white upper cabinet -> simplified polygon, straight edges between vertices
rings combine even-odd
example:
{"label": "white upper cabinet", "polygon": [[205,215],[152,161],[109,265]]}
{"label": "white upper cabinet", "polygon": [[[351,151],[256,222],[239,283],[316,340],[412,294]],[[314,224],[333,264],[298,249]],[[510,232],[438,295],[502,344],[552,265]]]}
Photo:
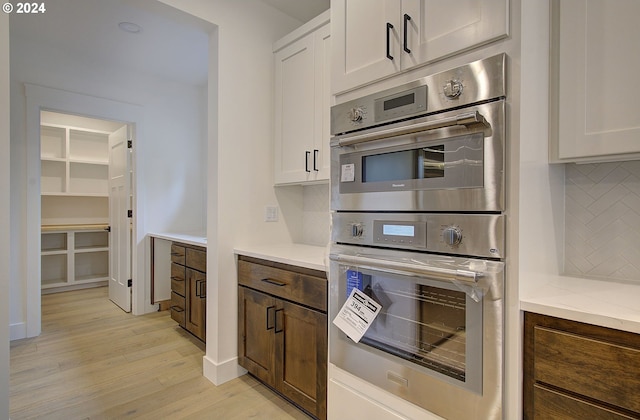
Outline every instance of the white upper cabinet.
{"label": "white upper cabinet", "polygon": [[508,35],[508,0],[458,0],[454,2],[441,0],[333,0],[331,12],[333,45],[332,78],[332,93],[337,94],[414,67],[436,61]]}
{"label": "white upper cabinet", "polygon": [[329,111],[330,105],[329,78],[330,40],[329,13],[326,12],[281,40],[274,45],[275,66],[275,184],[285,184],[327,181],[329,177],[330,156],[329,151]]}
{"label": "white upper cabinet", "polygon": [[552,136],[551,157],[552,161],[602,161],[634,159],[640,158],[640,108],[637,103],[640,96],[640,84],[635,80],[640,71],[640,57],[638,46],[640,39],[640,26],[637,21],[640,16],[640,2],[636,0],[563,0],[556,3],[554,8],[555,28],[554,42],[557,76],[557,85],[552,86],[552,92],[557,98],[556,108],[552,115],[557,121],[557,138]]}

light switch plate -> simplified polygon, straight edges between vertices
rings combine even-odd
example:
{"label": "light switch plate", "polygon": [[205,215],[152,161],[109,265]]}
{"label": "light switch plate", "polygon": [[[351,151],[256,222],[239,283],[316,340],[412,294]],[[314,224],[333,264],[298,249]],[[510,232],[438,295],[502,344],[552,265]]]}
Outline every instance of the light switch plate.
{"label": "light switch plate", "polygon": [[277,222],[278,220],[278,207],[276,206],[266,206],[265,208],[264,221],[267,222]]}

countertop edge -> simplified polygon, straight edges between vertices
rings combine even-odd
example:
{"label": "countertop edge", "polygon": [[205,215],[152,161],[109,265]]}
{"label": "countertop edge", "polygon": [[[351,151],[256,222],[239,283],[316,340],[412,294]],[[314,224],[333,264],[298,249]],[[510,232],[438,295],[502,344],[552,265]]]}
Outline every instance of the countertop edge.
{"label": "countertop edge", "polygon": [[326,247],[301,244],[271,244],[269,245],[252,246],[252,245],[234,247],[234,254],[241,255],[268,260],[285,264],[327,272],[326,259]]}
{"label": "countertop edge", "polygon": [[149,232],[146,236],[172,241],[179,242],[191,245],[206,247],[207,245],[207,241],[206,234],[197,232],[191,233],[182,233],[164,232],[160,233],[156,232]]}
{"label": "countertop edge", "polygon": [[532,312],[634,333],[640,333],[640,285],[636,284],[572,277],[558,275],[556,276],[536,276],[537,282],[535,287],[530,286],[528,291],[520,293],[520,310]]}

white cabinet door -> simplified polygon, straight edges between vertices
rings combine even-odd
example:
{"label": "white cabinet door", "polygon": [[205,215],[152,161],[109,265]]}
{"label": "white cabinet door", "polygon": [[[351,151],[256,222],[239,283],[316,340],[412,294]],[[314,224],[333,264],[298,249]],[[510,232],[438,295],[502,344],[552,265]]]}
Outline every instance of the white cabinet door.
{"label": "white cabinet door", "polygon": [[[404,69],[435,61],[501,38],[508,35],[508,0],[457,0],[453,2],[438,0],[403,0],[403,22],[406,18],[405,14],[410,17],[407,27],[408,48],[411,52],[404,55],[402,66]],[[400,35],[404,43],[404,32]]]}
{"label": "white cabinet door", "polygon": [[436,61],[498,39],[508,35],[508,10],[509,0],[462,0],[454,2],[439,0],[337,0],[332,2],[332,8],[333,66],[332,93],[337,94],[414,67]]}
{"label": "white cabinet door", "polygon": [[313,135],[315,90],[314,83],[314,37],[310,35],[305,37],[276,53],[276,80],[275,119],[276,123],[275,132],[275,184],[296,182],[308,180],[311,176]]}
{"label": "white cabinet door", "polygon": [[329,142],[329,123],[330,97],[329,88],[330,28],[327,24],[276,52],[275,57],[276,66],[275,99],[275,184],[284,184],[312,182],[328,180],[330,163]]}
{"label": "white cabinet door", "polygon": [[640,4],[637,0],[561,0],[559,7],[559,75],[558,93],[559,97],[558,118],[558,158],[567,161],[587,159],[592,161],[631,157],[625,154],[640,153],[640,115],[638,104],[640,96],[640,84],[635,80],[640,71],[640,56],[638,52]]}
{"label": "white cabinet door", "polygon": [[[398,35],[401,31],[400,18],[401,2],[397,0],[333,0],[331,7],[331,20],[333,44],[332,79],[332,92],[337,93],[356,87],[365,83],[383,78],[400,70],[400,63],[402,54],[399,48]],[[389,43],[389,50],[387,50],[387,39]]]}

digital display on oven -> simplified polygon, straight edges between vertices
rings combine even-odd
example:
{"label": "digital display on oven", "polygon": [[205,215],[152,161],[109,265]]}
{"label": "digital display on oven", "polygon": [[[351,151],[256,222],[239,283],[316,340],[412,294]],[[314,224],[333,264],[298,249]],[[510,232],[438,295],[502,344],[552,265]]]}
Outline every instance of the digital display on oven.
{"label": "digital display on oven", "polygon": [[384,101],[383,104],[383,108],[385,111],[414,103],[415,101],[415,95],[412,91],[412,93]]}
{"label": "digital display on oven", "polygon": [[382,231],[383,235],[399,236],[408,237],[415,237],[415,226],[411,225],[393,225],[383,224]]}

